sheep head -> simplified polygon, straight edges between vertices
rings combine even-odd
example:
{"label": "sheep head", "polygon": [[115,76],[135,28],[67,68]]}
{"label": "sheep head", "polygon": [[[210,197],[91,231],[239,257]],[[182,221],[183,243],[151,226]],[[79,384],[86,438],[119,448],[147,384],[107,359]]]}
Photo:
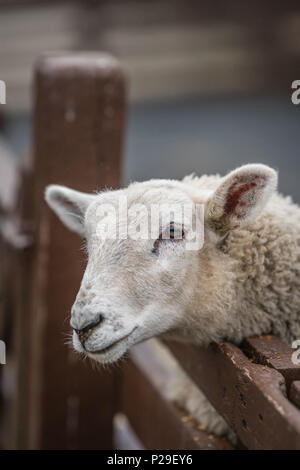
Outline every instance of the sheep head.
{"label": "sheep head", "polygon": [[58,185],[49,185],[46,190],[46,201],[65,225],[85,239],[88,261],[79,291],[71,311],[71,325],[73,329],[73,345],[75,349],[102,363],[116,361],[134,344],[154,336],[168,333],[177,337],[189,337],[189,332],[198,321],[202,333],[198,337],[203,343],[213,339],[212,311],[216,297],[220,303],[220,294],[226,287],[226,264],[223,253],[218,249],[218,240],[228,232],[252,220],[260,214],[276,186],[277,175],[275,171],[263,165],[247,165],[236,170],[217,182],[214,189],[201,188],[201,184],[190,185],[187,181],[155,180],[131,184],[127,189],[107,191],[97,194],[86,194]]}

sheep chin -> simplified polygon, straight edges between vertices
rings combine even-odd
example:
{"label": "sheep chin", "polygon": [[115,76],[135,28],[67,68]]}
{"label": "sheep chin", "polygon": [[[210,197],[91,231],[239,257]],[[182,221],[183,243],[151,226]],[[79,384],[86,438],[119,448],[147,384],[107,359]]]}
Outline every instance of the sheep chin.
{"label": "sheep chin", "polygon": [[94,360],[99,363],[106,364],[115,362],[119,360],[127,351],[132,344],[129,341],[129,335],[124,338],[120,340],[108,347],[103,349],[103,351],[96,352],[92,353],[88,351],[85,352],[88,357]]}

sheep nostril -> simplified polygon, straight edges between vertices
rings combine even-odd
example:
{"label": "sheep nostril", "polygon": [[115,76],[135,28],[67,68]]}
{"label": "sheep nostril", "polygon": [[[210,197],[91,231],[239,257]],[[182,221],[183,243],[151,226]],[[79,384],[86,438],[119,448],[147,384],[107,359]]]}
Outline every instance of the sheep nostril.
{"label": "sheep nostril", "polygon": [[77,334],[82,344],[84,344],[84,343],[88,336],[92,334],[93,330],[98,326],[99,326],[102,321],[103,321],[103,317],[102,315],[98,315],[96,319],[92,322],[80,329],[73,328],[74,330]]}
{"label": "sheep nostril", "polygon": [[79,339],[82,345],[84,346],[84,345],[86,338],[84,334],[80,334],[79,332]]}

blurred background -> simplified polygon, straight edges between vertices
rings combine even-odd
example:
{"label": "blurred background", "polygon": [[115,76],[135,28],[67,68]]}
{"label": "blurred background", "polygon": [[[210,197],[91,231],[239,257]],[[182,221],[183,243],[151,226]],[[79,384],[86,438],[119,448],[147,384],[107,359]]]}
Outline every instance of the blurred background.
{"label": "blurred background", "polygon": [[7,85],[7,105],[1,107],[1,135],[15,158],[29,150],[31,143],[31,84],[33,64],[38,56],[46,51],[86,50],[107,51],[119,58],[129,77],[129,110],[123,168],[123,183],[155,177],[171,177],[180,178],[191,172],[199,174],[215,172],[222,173],[240,164],[250,162],[263,162],[280,169],[280,189],[300,200],[298,180],[299,108],[291,103],[291,83],[300,76],[300,8],[297,1],[256,1],[249,3],[229,0],[213,2],[184,0],[52,1],[1,0],[0,7],[0,75]]}
{"label": "blurred background", "polygon": [[[300,5],[298,1],[260,1],[244,2],[231,0],[214,2],[189,0],[105,0],[58,1],[0,0],[0,79],[6,82],[6,105],[0,105],[0,172],[1,176],[0,205],[5,207],[13,202],[16,182],[14,169],[20,160],[32,153],[32,77],[34,64],[40,55],[52,51],[106,51],[118,58],[128,77],[129,88],[128,107],[122,167],[122,184],[127,185],[130,181],[154,178],[181,178],[190,173],[224,173],[244,163],[255,162],[266,163],[280,171],[280,190],[300,202],[299,168],[300,106],[291,104],[292,82],[300,78]],[[13,378],[7,377],[4,394],[9,395],[13,386]]]}

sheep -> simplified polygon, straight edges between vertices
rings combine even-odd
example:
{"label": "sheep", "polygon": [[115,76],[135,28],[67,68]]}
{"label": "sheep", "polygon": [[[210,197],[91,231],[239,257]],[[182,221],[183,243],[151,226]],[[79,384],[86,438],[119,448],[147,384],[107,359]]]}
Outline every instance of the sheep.
{"label": "sheep", "polygon": [[[163,337],[202,345],[227,340],[239,344],[245,337],[263,334],[277,334],[288,343],[300,337],[300,263],[300,208],[289,199],[277,193],[277,171],[261,164],[247,164],[222,177],[218,175],[188,176],[181,180],[154,180],[132,183],[126,189],[104,191],[98,194],[86,194],[58,185],[51,185],[46,188],[45,197],[48,204],[66,226],[86,239],[88,261],[79,291],[71,311],[71,325],[73,329],[73,345],[76,350],[101,363],[113,362],[121,358],[132,345],[153,337]],[[179,368],[174,368],[178,386],[172,387],[173,398],[185,405],[208,430],[220,434],[229,432],[225,422]],[[147,224],[151,207],[156,204],[156,212],[161,217],[160,205],[165,202],[181,206],[188,204],[193,207],[191,219],[187,224],[174,219],[173,214],[169,216],[159,228],[159,235],[154,239]],[[110,231],[113,219],[102,209],[111,205],[116,208],[120,199],[125,197],[128,205],[127,220],[120,220],[121,230],[127,223],[128,233],[137,222],[148,231],[148,237],[113,237]],[[203,237],[196,249],[187,249],[190,234],[197,235],[197,230],[203,230]],[[138,204],[149,210],[130,213],[130,208]],[[103,237],[97,228],[106,221],[107,232]],[[193,231],[194,221],[201,222]],[[202,208],[202,218],[197,211],[198,207]],[[169,237],[161,236],[167,230]]]}

